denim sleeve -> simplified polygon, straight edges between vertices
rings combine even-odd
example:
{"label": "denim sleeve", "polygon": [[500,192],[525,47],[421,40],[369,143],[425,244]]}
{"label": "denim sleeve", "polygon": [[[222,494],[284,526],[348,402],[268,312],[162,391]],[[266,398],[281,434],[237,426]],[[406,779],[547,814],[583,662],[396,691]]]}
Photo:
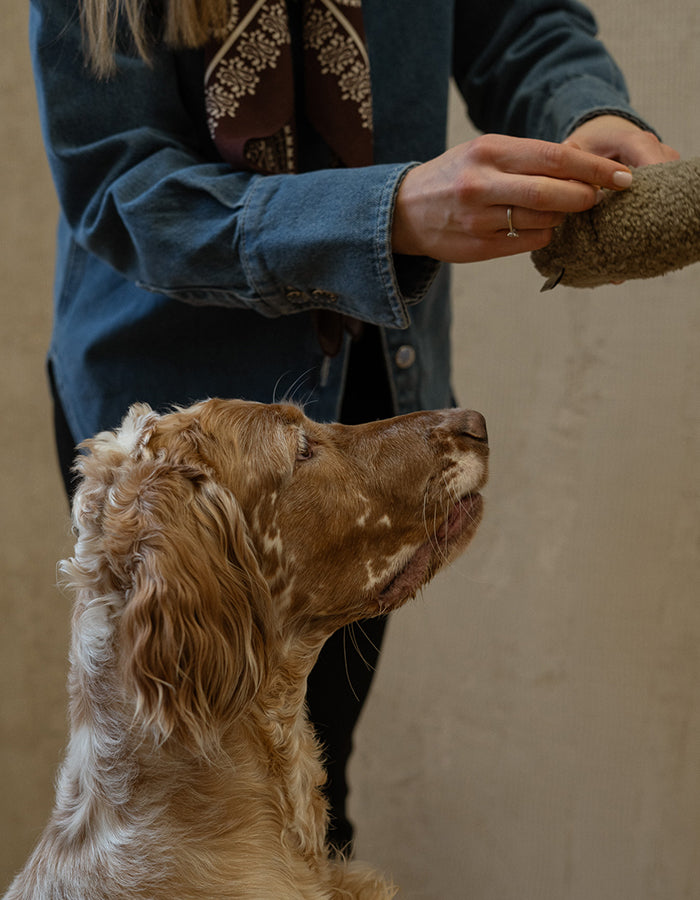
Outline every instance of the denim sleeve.
{"label": "denim sleeve", "polygon": [[456,0],[453,66],[455,79],[465,100],[472,120],[483,131],[560,141],[585,119],[605,113],[613,113],[627,118],[644,128],[649,128],[631,107],[623,75],[597,36],[597,24],[588,9],[574,0],[491,0],[481,3]]}
{"label": "denim sleeve", "polygon": [[[276,177],[235,172],[217,159],[191,102],[185,102],[178,54],[156,50],[150,66],[127,54],[118,54],[118,74],[112,79],[97,79],[85,68],[76,0],[32,0],[30,27],[33,63],[45,145],[62,210],[77,243],[140,286],[194,304],[246,307],[271,318],[312,308],[328,308],[382,325],[404,328],[409,320],[407,305],[422,298],[437,268],[427,261],[401,262],[392,254],[390,236],[395,193],[409,166],[402,164]],[[190,95],[200,87],[189,85]]]}

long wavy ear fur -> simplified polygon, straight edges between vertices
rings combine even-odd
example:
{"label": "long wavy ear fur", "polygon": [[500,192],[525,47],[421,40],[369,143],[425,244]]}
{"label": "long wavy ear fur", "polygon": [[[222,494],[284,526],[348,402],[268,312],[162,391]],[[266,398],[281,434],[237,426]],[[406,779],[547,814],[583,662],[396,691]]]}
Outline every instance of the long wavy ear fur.
{"label": "long wavy ear fur", "polygon": [[136,716],[165,738],[172,734],[206,752],[220,725],[230,722],[245,708],[256,693],[262,678],[263,611],[267,604],[266,590],[250,549],[242,516],[235,501],[210,479],[195,472],[155,464],[148,486],[140,492],[139,503],[143,527],[134,558],[132,584],[120,628],[125,677],[137,696]]}
{"label": "long wavy ear fur", "polygon": [[[115,451],[105,440],[89,442],[94,456],[83,468],[92,474],[99,463],[95,456],[109,456],[108,490],[102,492],[100,543],[111,581],[125,592],[126,601],[118,628],[119,657],[127,694],[135,700],[135,722],[161,742],[172,736],[199,754],[215,752],[221,730],[249,704],[263,679],[263,646],[269,594],[249,540],[243,514],[231,493],[217,483],[205,467],[186,461],[191,452],[149,454],[146,439],[130,433],[134,421],[126,420],[116,439],[124,445],[124,434],[130,434],[127,451],[115,473]],[[141,417],[152,432],[154,423]],[[191,436],[183,443],[192,448]]]}

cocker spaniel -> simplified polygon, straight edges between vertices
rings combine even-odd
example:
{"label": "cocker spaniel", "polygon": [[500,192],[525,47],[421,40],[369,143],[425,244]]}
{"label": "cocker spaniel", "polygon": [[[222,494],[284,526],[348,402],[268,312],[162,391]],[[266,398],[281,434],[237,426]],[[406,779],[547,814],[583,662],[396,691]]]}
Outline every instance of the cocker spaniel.
{"label": "cocker spaniel", "polygon": [[313,423],[296,406],[213,400],[160,416],[145,405],[133,406],[117,432],[104,432],[87,442],[77,465],[83,479],[74,503],[75,556],[62,564],[63,577],[76,594],[69,680],[71,736],[58,781],[55,810],[36,850],[9,890],[5,900],[341,900],[388,900],[396,890],[372,869],[329,856],[325,845],[326,817],[320,749],[305,715],[305,681],[324,642],[340,626],[399,607],[468,544],[480,521],[488,451],[483,417],[461,409],[419,413],[359,426]]}

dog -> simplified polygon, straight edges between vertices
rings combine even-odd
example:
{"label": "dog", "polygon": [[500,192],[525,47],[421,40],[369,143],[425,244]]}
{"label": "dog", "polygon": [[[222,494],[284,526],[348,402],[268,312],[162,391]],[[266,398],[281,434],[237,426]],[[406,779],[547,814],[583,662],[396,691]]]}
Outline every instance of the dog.
{"label": "dog", "polygon": [[61,567],[64,582],[75,592],[69,684],[71,729],[69,745],[58,780],[54,812],[34,853],[6,894],[6,900],[309,900],[390,900],[396,889],[371,868],[330,855],[325,843],[327,820],[321,750],[305,715],[305,681],[324,642],[340,626],[399,608],[467,545],[480,522],[488,453],[485,423],[481,414],[458,409],[417,413],[357,426],[314,423],[295,405],[213,399],[161,415],[142,403],[131,408],[118,431],[101,433],[83,445],[76,467],[82,478],[74,503],[75,553]]}

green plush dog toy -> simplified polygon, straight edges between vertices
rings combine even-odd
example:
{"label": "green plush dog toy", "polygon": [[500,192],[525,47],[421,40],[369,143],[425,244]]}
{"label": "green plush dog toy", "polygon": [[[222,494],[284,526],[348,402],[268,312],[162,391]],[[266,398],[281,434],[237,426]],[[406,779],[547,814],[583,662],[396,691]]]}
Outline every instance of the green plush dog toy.
{"label": "green plush dog toy", "polygon": [[550,245],[532,254],[533,263],[539,272],[547,278],[542,290],[550,289],[559,284],[576,287],[591,287],[633,279],[655,277],[700,261],[700,157],[648,166],[635,170],[633,185],[623,192],[605,191],[604,199],[595,207],[582,213],[568,215],[562,225],[556,228]]}

